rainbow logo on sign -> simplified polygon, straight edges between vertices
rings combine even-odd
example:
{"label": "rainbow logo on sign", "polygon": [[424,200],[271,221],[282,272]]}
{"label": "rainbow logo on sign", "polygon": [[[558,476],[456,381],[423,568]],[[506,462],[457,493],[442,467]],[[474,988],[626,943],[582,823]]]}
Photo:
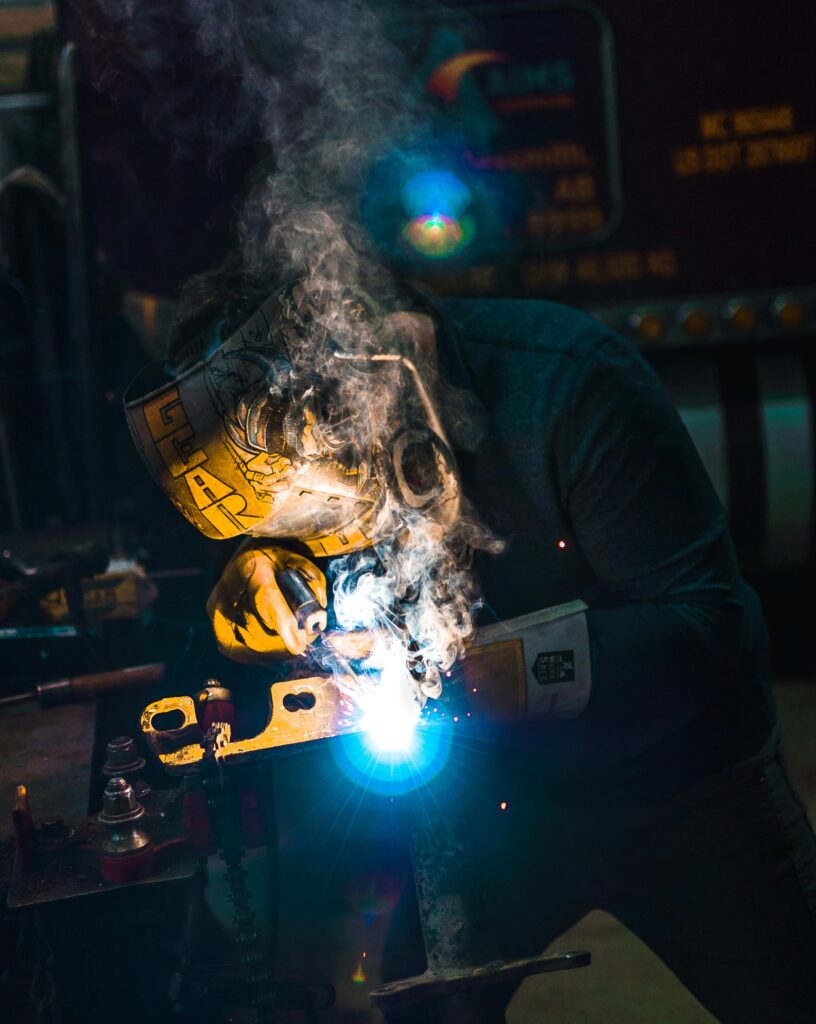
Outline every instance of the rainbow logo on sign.
{"label": "rainbow logo on sign", "polygon": [[481,50],[459,54],[445,61],[434,70],[426,82],[426,90],[448,102],[457,102],[460,86],[463,79],[470,71],[479,66],[490,63],[503,63],[511,60],[508,55],[497,51]]}

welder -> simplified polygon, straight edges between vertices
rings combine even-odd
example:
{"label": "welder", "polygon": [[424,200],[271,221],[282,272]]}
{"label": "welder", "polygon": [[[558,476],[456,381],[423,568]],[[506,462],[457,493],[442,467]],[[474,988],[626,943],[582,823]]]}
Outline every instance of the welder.
{"label": "welder", "polygon": [[[438,404],[441,431],[453,450],[463,497],[480,512],[479,537],[504,540],[472,544],[484,601],[481,625],[528,622],[527,719],[500,728],[460,779],[472,852],[505,959],[534,955],[595,907],[609,911],[648,945],[723,1024],[803,1024],[814,1019],[812,978],[816,955],[816,841],[785,768],[770,685],[769,643],[758,598],[740,575],[722,507],[680,419],[653,372],[630,344],[582,313],[540,301],[425,300],[407,291],[410,298],[393,317],[413,332],[425,357],[419,368],[428,392],[460,398]],[[320,399],[290,408],[275,382],[288,331],[297,330],[290,287],[267,298],[247,285],[239,296],[212,276],[208,295],[176,331],[169,378],[141,384],[129,407],[132,430],[146,460],[181,512],[210,537],[248,535],[228,565],[207,606],[221,651],[233,659],[260,662],[282,655],[303,655],[313,637],[280,590],[281,571],[293,568],[307,581],[320,608],[330,603],[324,571],[331,558],[368,547],[379,503],[377,467],[342,458],[321,418]],[[420,973],[424,966],[416,911],[408,892],[396,914],[383,971],[392,976]],[[207,401],[219,410],[222,436],[205,439],[195,423]],[[312,477],[291,493],[299,453]],[[553,680],[562,684],[560,701],[539,699]],[[565,605],[570,613],[550,620],[533,613]],[[470,430],[460,429],[465,394]],[[425,514],[439,518],[440,502],[434,499]]]}

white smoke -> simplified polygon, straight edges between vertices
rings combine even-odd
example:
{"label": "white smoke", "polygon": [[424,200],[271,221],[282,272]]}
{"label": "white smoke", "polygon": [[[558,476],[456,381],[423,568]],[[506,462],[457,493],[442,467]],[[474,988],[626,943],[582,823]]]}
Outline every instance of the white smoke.
{"label": "white smoke", "polygon": [[[129,56],[102,69],[109,81],[128,64],[155,83],[145,109],[152,126],[173,131],[179,147],[205,132],[214,152],[251,137],[262,139],[267,169],[257,180],[239,216],[239,237],[246,274],[269,281],[270,292],[281,280],[298,279],[295,302],[302,329],[289,339],[294,385],[305,396],[315,389],[329,398],[328,416],[337,441],[369,454],[397,422],[416,415],[416,390],[398,367],[364,367],[371,354],[395,351],[418,370],[431,402],[445,407],[448,427],[454,419],[457,437],[468,433],[461,395],[438,380],[433,357],[405,320],[400,330],[390,315],[400,304],[400,289],[369,244],[358,218],[361,194],[371,165],[406,139],[422,134],[428,116],[405,68],[403,55],[389,40],[385,22],[399,11],[355,0],[178,0],[169,5],[97,0]],[[458,493],[442,517],[410,508],[395,492],[386,498],[376,525],[374,552],[337,559],[331,571],[336,619],[344,629],[369,629],[379,637],[371,663],[379,671],[398,660],[428,695],[439,693],[441,675],[464,653],[479,602],[477,583],[469,565],[473,547],[499,548]],[[198,82],[180,81],[167,70],[176,67],[200,67]]]}

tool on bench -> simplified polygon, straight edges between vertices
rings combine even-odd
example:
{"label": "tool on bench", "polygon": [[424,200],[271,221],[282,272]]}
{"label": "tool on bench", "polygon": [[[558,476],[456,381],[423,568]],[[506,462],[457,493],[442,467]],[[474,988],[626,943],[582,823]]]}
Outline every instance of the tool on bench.
{"label": "tool on bench", "polygon": [[164,663],[159,662],[132,667],[76,676],[38,684],[34,689],[0,698],[0,707],[17,704],[37,699],[43,708],[92,698],[100,694],[114,690],[158,682],[164,679],[166,667]]}
{"label": "tool on bench", "polygon": [[107,551],[98,544],[91,543],[76,547],[72,552],[36,568],[30,572],[22,572],[14,579],[0,587],[0,621],[7,620],[18,608],[64,587],[75,616],[81,611],[81,593],[79,586],[81,579],[105,572],[109,560]]}

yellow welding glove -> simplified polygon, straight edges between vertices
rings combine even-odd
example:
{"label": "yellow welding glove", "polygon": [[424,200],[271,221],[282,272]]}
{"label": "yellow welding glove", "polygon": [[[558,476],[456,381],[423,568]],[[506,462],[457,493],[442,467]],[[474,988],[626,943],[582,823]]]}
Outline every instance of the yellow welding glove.
{"label": "yellow welding glove", "polygon": [[207,609],[220,652],[231,659],[246,663],[259,663],[304,652],[313,637],[300,628],[278,584],[277,575],[282,569],[294,569],[303,576],[320,604],[325,608],[327,601],[326,580],[322,571],[308,559],[265,540],[252,540],[246,542],[231,559],[208,599]]}

